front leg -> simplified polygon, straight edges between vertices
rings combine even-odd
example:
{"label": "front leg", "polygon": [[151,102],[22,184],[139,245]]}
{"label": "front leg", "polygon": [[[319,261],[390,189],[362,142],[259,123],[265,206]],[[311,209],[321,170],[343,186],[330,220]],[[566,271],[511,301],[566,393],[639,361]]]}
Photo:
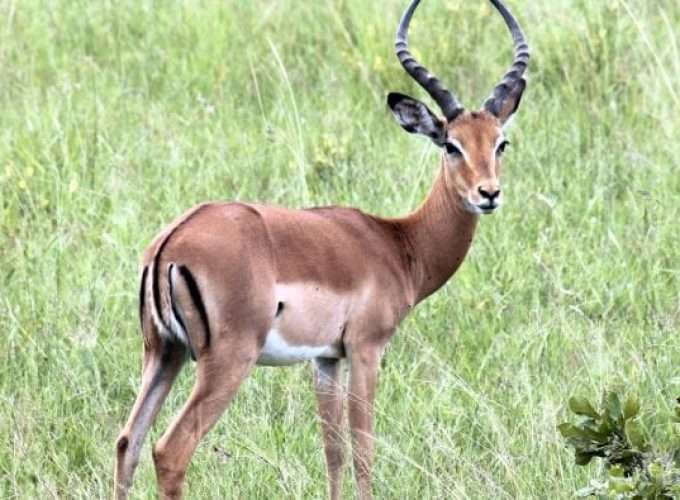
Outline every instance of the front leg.
{"label": "front leg", "polygon": [[349,390],[348,396],[349,402],[349,419],[352,437],[354,471],[360,500],[368,500],[372,498],[371,477],[371,470],[374,452],[373,431],[373,406],[380,362],[383,346],[370,343],[363,343],[352,346],[349,352],[349,359],[351,364]]}
{"label": "front leg", "polygon": [[327,468],[329,489],[329,496],[331,500],[337,500],[341,499],[342,473],[344,462],[344,440],[342,431],[343,409],[343,390],[341,378],[341,363],[339,359],[317,358],[314,363],[315,367],[315,387],[318,404],[319,415],[321,422]]}

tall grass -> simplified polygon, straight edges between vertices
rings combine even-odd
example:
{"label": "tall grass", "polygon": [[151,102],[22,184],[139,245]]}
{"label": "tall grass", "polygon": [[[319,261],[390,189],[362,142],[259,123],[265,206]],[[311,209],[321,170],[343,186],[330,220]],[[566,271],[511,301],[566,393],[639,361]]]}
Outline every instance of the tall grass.
{"label": "tall grass", "polygon": [[[162,225],[190,206],[205,199],[257,200],[292,206],[343,204],[386,216],[410,212],[426,194],[437,168],[438,152],[426,142],[403,133],[385,110],[384,95],[393,89],[424,97],[399,67],[392,49],[393,32],[405,1],[155,1],[9,0],[0,3],[0,440],[0,498],[104,497],[110,493],[114,442],[139,385],[141,342],[136,315],[137,262],[140,252]],[[680,392],[679,292],[680,96],[680,8],[675,0],[550,1],[511,0],[533,48],[528,91],[509,134],[513,142],[504,171],[505,208],[482,221],[470,255],[453,280],[411,315],[391,342],[381,374],[377,405],[376,495],[381,498],[570,498],[590,472],[577,469],[555,428],[573,391],[595,399],[606,386],[634,391],[667,422],[671,399]],[[244,384],[230,410],[197,450],[188,477],[190,498],[319,498],[325,493],[324,468],[308,365],[284,369],[261,368]],[[511,41],[500,19],[485,1],[433,0],[422,2],[410,38],[416,53],[473,108],[486,97],[511,60]],[[182,373],[150,437],[155,441],[187,396],[195,375],[191,367]],[[135,481],[134,497],[153,498],[156,483],[147,447]],[[649,415],[648,429],[670,443],[674,436]],[[348,469],[345,497],[354,495]]]}

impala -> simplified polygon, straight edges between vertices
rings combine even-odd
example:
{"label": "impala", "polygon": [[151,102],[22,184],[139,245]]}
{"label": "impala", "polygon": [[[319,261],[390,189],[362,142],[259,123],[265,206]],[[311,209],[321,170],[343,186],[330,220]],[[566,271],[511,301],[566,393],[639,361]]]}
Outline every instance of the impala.
{"label": "impala", "polygon": [[[396,39],[396,53],[406,72],[416,80],[441,108],[444,118],[437,117],[424,103],[403,94],[389,93],[386,102],[404,130],[429,137],[442,151],[438,176],[426,200],[413,214],[400,218],[384,218],[366,214],[355,208],[330,207],[296,210],[255,203],[204,203],[188,211],[159,234],[143,255],[139,297],[144,346],[142,384],[130,416],[116,443],[115,497],[126,498],[144,439],[187,356],[196,361],[196,382],[188,401],[152,451],[161,497],[180,498],[187,466],[199,442],[224,412],[240,385],[256,365],[286,365],[313,359],[316,394],[325,450],[330,498],[340,498],[344,457],[343,410],[346,392],[352,441],[354,471],[360,498],[372,498],[370,473],[373,460],[373,404],[381,356],[396,327],[415,305],[441,287],[461,265],[471,243],[480,214],[493,213],[503,201],[499,181],[502,154],[508,142],[502,128],[517,108],[526,85],[523,76],[530,55],[519,23],[500,0],[489,0],[504,19],[512,35],[515,49],[513,65],[479,111],[466,111],[454,95],[412,57],[407,44],[408,26],[420,0],[414,0],[402,16]],[[348,389],[343,388],[340,366],[343,359],[350,361]]]}

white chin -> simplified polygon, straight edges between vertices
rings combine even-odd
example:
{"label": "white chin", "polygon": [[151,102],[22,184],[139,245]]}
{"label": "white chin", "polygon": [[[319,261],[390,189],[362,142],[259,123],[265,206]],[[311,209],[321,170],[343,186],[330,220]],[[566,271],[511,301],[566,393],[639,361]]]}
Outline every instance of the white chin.
{"label": "white chin", "polygon": [[466,210],[474,214],[480,215],[493,213],[499,208],[500,204],[496,204],[492,206],[488,206],[482,205],[482,206],[474,204],[470,202],[466,199],[464,203]]}

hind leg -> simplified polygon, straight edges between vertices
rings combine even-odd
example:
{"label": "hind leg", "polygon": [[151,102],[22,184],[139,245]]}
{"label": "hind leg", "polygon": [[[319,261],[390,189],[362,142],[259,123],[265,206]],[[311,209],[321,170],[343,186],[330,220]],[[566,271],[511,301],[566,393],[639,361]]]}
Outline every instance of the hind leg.
{"label": "hind leg", "polygon": [[215,344],[197,360],[197,379],[191,394],[180,413],[156,445],[153,451],[160,496],[165,499],[181,498],[184,479],[189,462],[200,440],[218,420],[232,399],[241,383],[254,367],[259,349],[256,335],[239,335],[231,342],[222,342]]}
{"label": "hind leg", "polygon": [[116,467],[114,477],[114,498],[121,500],[126,498],[139,457],[141,448],[146,435],[183,364],[186,354],[185,348],[180,345],[165,342],[156,336],[154,342],[149,344],[145,343],[142,378],[142,385],[128,419],[116,442]]}

